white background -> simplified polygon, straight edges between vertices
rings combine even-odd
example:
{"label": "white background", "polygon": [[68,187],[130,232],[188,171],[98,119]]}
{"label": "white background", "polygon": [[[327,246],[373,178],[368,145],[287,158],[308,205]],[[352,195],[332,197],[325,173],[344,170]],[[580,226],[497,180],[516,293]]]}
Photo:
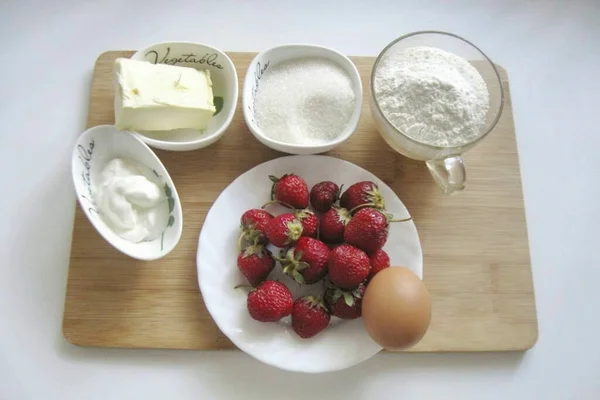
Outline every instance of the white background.
{"label": "white background", "polygon": [[[287,398],[370,399],[600,399],[600,175],[600,83],[600,3],[594,0],[556,1],[329,1],[176,1],[172,0],[54,1],[0,0],[0,171],[2,178],[0,241],[0,399],[172,399]],[[447,30],[471,39],[508,70],[520,153],[541,337],[535,347],[525,354],[477,354],[381,355],[349,370],[316,376],[287,373],[263,365],[240,352],[146,351],[77,348],[62,340],[61,323],[75,199],[69,173],[70,152],[76,136],[84,130],[92,69],[97,56],[108,49],[136,49],[156,41],[181,40],[204,42],[226,50],[252,51],[287,42],[306,42],[330,46],[350,55],[374,55],[390,41],[403,33],[424,29]]]}

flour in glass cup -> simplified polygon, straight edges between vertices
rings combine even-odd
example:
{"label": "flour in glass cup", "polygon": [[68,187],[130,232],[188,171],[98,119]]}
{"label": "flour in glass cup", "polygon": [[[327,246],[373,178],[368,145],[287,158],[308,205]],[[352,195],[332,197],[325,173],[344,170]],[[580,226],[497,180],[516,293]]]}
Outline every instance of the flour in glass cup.
{"label": "flour in glass cup", "polygon": [[356,99],[351,79],[345,70],[330,60],[319,57],[306,57],[284,61],[269,68],[261,80],[254,101],[255,118],[258,126],[264,135],[272,139],[291,144],[310,145],[317,145],[329,143],[339,137],[345,130],[353,113]]}
{"label": "flour in glass cup", "polygon": [[440,49],[428,47],[412,47],[390,52],[382,58],[375,73],[374,90],[381,111],[398,130],[418,142],[438,147],[457,147],[474,141],[482,134],[481,130],[485,122],[489,106],[489,93],[485,82],[477,70],[466,60],[458,56]]}

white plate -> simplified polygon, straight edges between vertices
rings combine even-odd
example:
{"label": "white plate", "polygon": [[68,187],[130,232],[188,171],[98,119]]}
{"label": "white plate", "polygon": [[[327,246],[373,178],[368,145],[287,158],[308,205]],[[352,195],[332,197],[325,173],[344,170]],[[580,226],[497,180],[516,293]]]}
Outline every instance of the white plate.
{"label": "white plate", "polygon": [[[240,176],[223,191],[209,211],[200,234],[197,258],[198,280],[206,307],[222,332],[239,348],[262,362],[287,370],[312,373],[338,370],[355,365],[371,357],[380,351],[381,347],[371,340],[364,328],[362,319],[346,321],[335,318],[327,329],[311,339],[301,339],[294,332],[290,325],[289,317],[277,323],[263,323],[253,320],[247,312],[246,303],[247,291],[233,288],[238,284],[247,282],[237,268],[236,241],[239,235],[240,216],[248,209],[257,208],[269,200],[271,185],[268,175],[280,176],[286,173],[294,173],[305,179],[309,188],[320,181],[330,180],[347,187],[355,182],[367,180],[376,182],[385,198],[387,210],[400,219],[409,216],[407,209],[391,189],[371,173],[353,164],[336,158],[324,156],[290,156],[275,159],[257,166]],[[422,252],[415,224],[411,221],[404,223],[396,223],[391,226],[388,240],[384,248],[390,257],[392,265],[401,265],[410,269],[422,278]],[[302,287],[280,272],[281,268],[278,264],[271,276],[283,281],[292,291],[294,298],[320,289],[320,283]]]}

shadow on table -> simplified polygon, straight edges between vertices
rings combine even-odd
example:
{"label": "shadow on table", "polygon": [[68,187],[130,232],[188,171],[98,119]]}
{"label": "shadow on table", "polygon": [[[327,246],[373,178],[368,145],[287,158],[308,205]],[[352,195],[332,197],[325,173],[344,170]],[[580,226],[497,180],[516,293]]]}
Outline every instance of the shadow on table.
{"label": "shadow on table", "polygon": [[363,363],[345,370],[320,374],[302,374],[283,371],[264,364],[239,351],[197,351],[84,348],[71,345],[59,336],[57,353],[62,357],[72,362],[84,362],[88,364],[113,364],[117,366],[160,367],[184,371],[186,375],[197,374],[199,383],[202,382],[202,388],[216,398],[236,398],[243,393],[262,398],[285,398],[292,393],[297,393],[299,397],[315,398],[326,395],[327,399],[360,398],[372,391],[374,385],[379,386],[391,378],[395,383],[394,389],[399,399],[402,393],[402,382],[410,383],[410,378],[416,374],[423,375],[451,371],[453,375],[461,376],[465,374],[493,372],[513,373],[522,361],[525,353],[518,352],[488,353],[430,353],[426,354],[406,353],[402,354],[382,353]]}

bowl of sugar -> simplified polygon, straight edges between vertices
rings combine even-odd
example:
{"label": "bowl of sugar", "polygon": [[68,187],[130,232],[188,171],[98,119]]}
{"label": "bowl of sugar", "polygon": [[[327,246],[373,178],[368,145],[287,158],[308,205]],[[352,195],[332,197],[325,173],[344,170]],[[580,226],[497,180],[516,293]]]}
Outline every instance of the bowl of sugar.
{"label": "bowl of sugar", "polygon": [[332,49],[315,45],[301,44],[289,44],[271,48],[258,54],[249,65],[245,79],[242,98],[244,118],[251,132],[263,144],[278,151],[293,154],[314,154],[326,152],[345,142],[354,132],[360,119],[363,91],[360,76],[356,67],[348,57]]}

